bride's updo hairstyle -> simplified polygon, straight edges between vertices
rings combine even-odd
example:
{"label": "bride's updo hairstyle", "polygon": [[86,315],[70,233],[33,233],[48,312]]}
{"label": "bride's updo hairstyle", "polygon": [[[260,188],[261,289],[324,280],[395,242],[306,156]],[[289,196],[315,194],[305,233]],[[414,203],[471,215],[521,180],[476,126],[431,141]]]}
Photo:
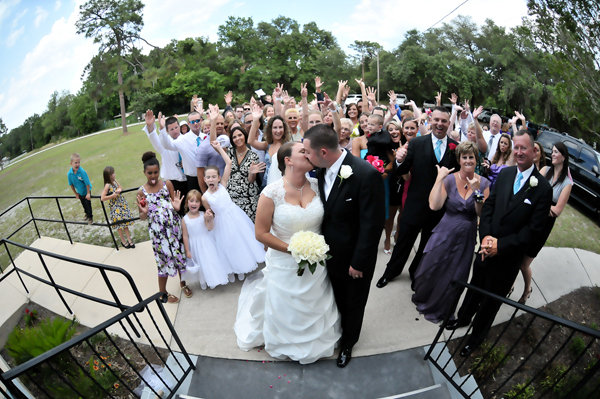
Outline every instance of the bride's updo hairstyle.
{"label": "bride's updo hairstyle", "polygon": [[142,156],[142,160],[144,167],[144,171],[146,170],[148,166],[154,165],[159,166],[159,162],[156,157],[155,153],[151,151],[146,151]]}
{"label": "bride's updo hairstyle", "polygon": [[285,158],[287,157],[291,157],[294,145],[297,143],[295,142],[288,142],[281,145],[281,146],[277,153],[277,155],[278,167],[282,174],[282,176],[285,172],[286,167],[285,162]]}

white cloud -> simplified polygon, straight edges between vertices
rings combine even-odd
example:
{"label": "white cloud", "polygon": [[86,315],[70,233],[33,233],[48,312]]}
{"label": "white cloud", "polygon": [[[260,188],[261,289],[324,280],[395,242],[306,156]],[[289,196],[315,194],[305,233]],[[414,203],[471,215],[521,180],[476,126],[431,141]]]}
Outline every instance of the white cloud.
{"label": "white cloud", "polygon": [[20,0],[8,0],[4,1],[0,1],[0,23],[12,13],[13,8],[15,8],[20,2]]}
{"label": "white cloud", "polygon": [[42,38],[33,50],[27,53],[19,67],[18,72],[9,79],[7,87],[2,94],[5,101],[0,101],[0,114],[9,129],[16,127],[27,117],[35,113],[41,113],[45,110],[51,93],[56,90],[60,91],[65,90],[76,93],[81,86],[80,76],[85,66],[97,51],[97,46],[93,45],[91,39],[86,39],[76,33],[74,24],[78,17],[78,7],[67,18],[62,18],[55,21],[49,33]]}
{"label": "white cloud", "polygon": [[58,11],[56,10],[60,9],[62,3],[60,2],[62,1],[57,1],[55,2],[54,11]]}
{"label": "white cloud", "polygon": [[41,7],[37,6],[35,13],[36,14],[34,22],[35,28],[39,27],[42,22],[47,18],[48,14],[48,12]]}
{"label": "white cloud", "polygon": [[11,26],[12,28],[16,28],[20,24],[20,20],[27,14],[28,10],[28,8],[25,8],[12,19]]}
{"label": "white cloud", "polygon": [[7,38],[5,43],[7,47],[11,47],[14,46],[18,39],[22,36],[25,31],[25,27],[23,26],[20,28],[12,31]]}

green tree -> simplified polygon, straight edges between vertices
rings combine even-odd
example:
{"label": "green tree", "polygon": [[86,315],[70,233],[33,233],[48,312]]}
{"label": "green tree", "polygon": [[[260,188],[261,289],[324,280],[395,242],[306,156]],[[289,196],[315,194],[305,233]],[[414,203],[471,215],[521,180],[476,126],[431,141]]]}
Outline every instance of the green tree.
{"label": "green tree", "polygon": [[[143,26],[143,13],[144,4],[138,0],[89,0],[80,6],[80,18],[76,23],[77,33],[93,38],[95,43],[101,44],[98,52],[112,54],[118,57],[117,68],[118,93],[123,133],[127,133],[127,129],[125,99],[123,83],[123,62],[127,62],[126,55],[134,52],[134,44],[138,39],[147,43],[139,34]],[[139,63],[128,63],[135,67],[144,67]]]}

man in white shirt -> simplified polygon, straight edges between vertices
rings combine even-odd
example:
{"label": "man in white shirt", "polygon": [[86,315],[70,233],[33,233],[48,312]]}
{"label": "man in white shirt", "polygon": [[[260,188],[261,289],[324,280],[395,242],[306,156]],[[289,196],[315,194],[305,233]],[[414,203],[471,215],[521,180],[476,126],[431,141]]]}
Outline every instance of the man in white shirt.
{"label": "man in white shirt", "polygon": [[171,135],[171,132],[179,129],[179,124],[177,118],[173,117],[166,118],[166,128],[170,135],[161,135],[161,144],[167,149],[178,152],[181,156],[182,160],[182,164],[187,182],[187,191],[194,189],[200,190],[197,177],[197,168],[196,164],[197,160],[198,148],[203,139],[199,136],[201,119],[199,112],[193,112],[189,114],[188,119],[191,126],[191,130],[188,134],[182,135],[178,135],[174,140]]}
{"label": "man in white shirt", "polygon": [[495,154],[499,141],[501,134],[501,128],[502,120],[498,114],[493,114],[490,119],[490,124],[489,131],[484,131],[483,134],[485,140],[488,145],[488,149],[487,158],[491,162]]}

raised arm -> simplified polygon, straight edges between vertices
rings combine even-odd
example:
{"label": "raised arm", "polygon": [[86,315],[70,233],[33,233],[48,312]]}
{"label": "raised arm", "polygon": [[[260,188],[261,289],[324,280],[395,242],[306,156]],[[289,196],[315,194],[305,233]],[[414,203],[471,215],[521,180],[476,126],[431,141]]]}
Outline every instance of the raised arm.
{"label": "raised arm", "polygon": [[226,165],[222,176],[221,177],[221,184],[226,187],[231,173],[231,167],[232,163],[230,158],[221,146],[219,142],[215,140],[210,142],[211,146],[219,153],[225,162]]}
{"label": "raised arm", "polygon": [[272,95],[273,104],[275,115],[278,115],[284,118],[284,113],[282,105],[283,89],[283,85],[278,83],[277,83]]}
{"label": "raised arm", "polygon": [[478,121],[478,117],[483,110],[483,106],[479,106],[473,113],[473,118],[475,126],[476,132],[477,147],[481,153],[486,154],[488,149],[488,145],[483,136],[483,133],[480,125]]}
{"label": "raised arm", "polygon": [[309,129],[308,122],[308,116],[309,112],[307,99],[308,93],[307,87],[307,83],[301,83],[301,104],[302,110],[301,129],[304,133],[305,132]]}
{"label": "raised arm", "polygon": [[216,132],[216,122],[219,115],[219,109],[218,105],[213,105],[209,104],[208,106],[209,110],[209,116],[211,124],[210,129],[210,137],[209,139],[212,143],[212,141],[216,140],[217,135]]}
{"label": "raised arm", "polygon": [[444,184],[444,180],[455,168],[449,169],[444,166],[440,167],[440,166],[436,164],[437,171],[437,175],[436,180],[432,189],[429,196],[429,206],[431,210],[436,211],[440,210],[443,206],[447,198],[447,193]]}
{"label": "raised arm", "polygon": [[323,96],[324,98],[322,102],[322,106],[329,110],[332,114],[334,129],[339,136],[341,129],[341,125],[338,105],[333,102],[330,98],[326,92],[323,92]]}
{"label": "raised arm", "polygon": [[263,141],[262,143],[257,140],[257,135],[258,129],[260,125],[260,118],[262,118],[262,112],[257,104],[252,105],[252,111],[253,119],[252,123],[248,137],[248,144],[258,150],[266,151],[268,148],[268,143]]}
{"label": "raised arm", "polygon": [[355,79],[355,80],[359,85],[361,92],[361,96],[363,105],[362,106],[362,110],[363,112],[367,112],[369,111],[369,107],[366,89],[365,84],[362,79]]}
{"label": "raised arm", "polygon": [[343,97],[344,93],[344,89],[347,83],[347,79],[346,81],[341,80],[339,81],[338,82],[338,89],[336,95],[336,103],[338,104],[342,104],[345,99]]}

